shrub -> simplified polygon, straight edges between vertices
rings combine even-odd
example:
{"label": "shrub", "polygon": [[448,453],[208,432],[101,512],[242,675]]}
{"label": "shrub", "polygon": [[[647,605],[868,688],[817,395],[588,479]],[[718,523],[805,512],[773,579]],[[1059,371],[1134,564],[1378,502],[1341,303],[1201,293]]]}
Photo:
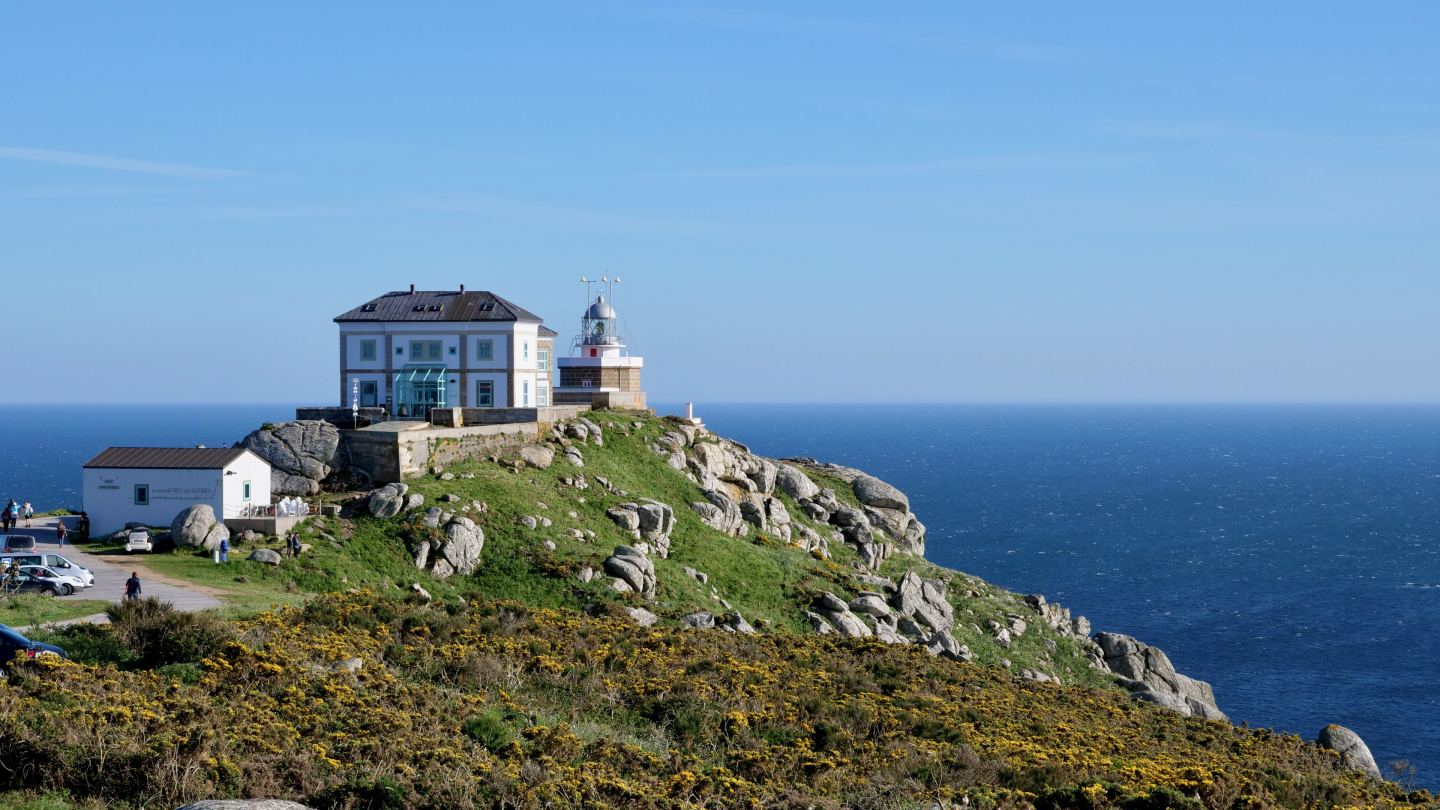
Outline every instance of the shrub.
{"label": "shrub", "polygon": [[461,726],[461,732],[491,752],[497,751],[509,744],[514,737],[505,723],[502,715],[497,711],[492,710],[474,716],[464,721]]}
{"label": "shrub", "polygon": [[117,640],[134,655],[139,666],[150,668],[171,664],[196,663],[217,651],[234,634],[229,626],[208,613],[188,613],[175,610],[172,604],[151,597],[143,600],[128,600],[105,609]]}
{"label": "shrub", "polygon": [[84,623],[79,623],[63,627],[46,637],[38,633],[31,634],[33,638],[60,646],[72,660],[96,666],[103,666],[108,664],[123,665],[134,661],[135,655],[121,643],[110,626]]}

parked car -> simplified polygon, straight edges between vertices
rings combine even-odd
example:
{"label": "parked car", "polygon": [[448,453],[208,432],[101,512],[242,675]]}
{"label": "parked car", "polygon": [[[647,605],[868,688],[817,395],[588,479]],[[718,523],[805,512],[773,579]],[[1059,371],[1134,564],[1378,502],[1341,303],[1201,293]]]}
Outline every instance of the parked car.
{"label": "parked car", "polygon": [[18,659],[31,659],[44,655],[57,655],[63,658],[68,658],[66,652],[60,647],[30,640],[17,631],[6,625],[0,623],[0,663],[7,662]]}
{"label": "parked car", "polygon": [[29,565],[20,567],[19,571],[55,588],[58,596],[69,596],[84,587],[77,577],[62,575],[55,571],[44,566]]}
{"label": "parked car", "polygon": [[35,537],[27,535],[3,535],[3,553],[33,552],[37,551],[37,543]]}
{"label": "parked car", "polygon": [[127,535],[125,548],[126,552],[142,551],[151,552],[154,546],[153,539],[148,530],[143,528],[134,528],[129,530]]}
{"label": "parked car", "polygon": [[51,569],[62,576],[70,576],[79,580],[81,589],[95,586],[95,576],[93,570],[75,563],[62,555],[49,552],[37,553],[31,554],[18,554],[5,558],[12,561],[15,565],[24,566],[43,566]]}
{"label": "parked car", "polygon": [[39,594],[45,596],[59,596],[63,590],[59,585],[50,581],[41,579],[27,573],[17,566],[12,566],[0,582],[3,586],[0,590],[7,595],[14,594]]}

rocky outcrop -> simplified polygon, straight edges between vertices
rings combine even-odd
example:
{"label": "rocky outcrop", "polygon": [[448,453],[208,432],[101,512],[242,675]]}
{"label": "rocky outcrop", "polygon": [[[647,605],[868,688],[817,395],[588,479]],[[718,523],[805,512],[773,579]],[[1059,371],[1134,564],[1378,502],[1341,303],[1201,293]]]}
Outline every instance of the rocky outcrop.
{"label": "rocky outcrop", "polygon": [[[471,575],[478,569],[485,541],[483,530],[469,518],[439,515],[433,525],[438,526],[443,523],[444,541],[422,540],[414,552],[413,561],[416,568],[430,571],[434,579],[443,581],[454,575]],[[427,523],[432,515],[427,514]],[[431,512],[439,511],[432,507]]]}
{"label": "rocky outcrop", "polygon": [[384,486],[372,493],[367,502],[367,508],[373,516],[380,518],[387,518],[395,516],[406,506],[409,486],[403,483],[392,483]]}
{"label": "rocky outcrop", "polygon": [[1147,645],[1129,636],[1112,633],[1098,633],[1094,640],[1102,649],[1105,668],[1122,678],[1121,685],[1130,690],[1133,697],[1160,705],[1186,715],[1194,715],[1210,720],[1229,721],[1226,716],[1217,706],[1210,684],[1177,673],[1163,650]]}
{"label": "rocky outcrop", "polygon": [[1383,777],[1368,747],[1356,733],[1345,727],[1332,724],[1320,730],[1317,741],[1322,748],[1338,752],[1350,767],[1378,780]]}
{"label": "rocky outcrop", "polygon": [[632,534],[635,539],[648,541],[661,559],[669,557],[670,536],[675,524],[674,510],[668,505],[652,499],[642,499],[645,503],[626,503],[607,509],[607,515],[619,528]]}
{"label": "rocky outcrop", "polygon": [[706,498],[707,502],[697,502],[690,504],[690,508],[697,513],[704,524],[732,536],[744,536],[747,532],[743,515],[738,505],[725,493],[716,489],[703,489],[702,493]]}
{"label": "rocky outcrop", "polygon": [[826,592],[814,604],[815,611],[828,621],[840,635],[852,638],[873,636],[874,632],[861,618],[851,611],[848,603],[831,593]]}
{"label": "rocky outcrop", "polygon": [[954,628],[953,608],[947,598],[945,584],[936,580],[924,580],[911,570],[903,576],[890,600],[890,604],[898,614],[908,617],[929,628],[932,632],[949,634]]}
{"label": "rocky outcrop", "polygon": [[301,496],[314,495],[320,491],[320,483],[338,469],[347,466],[340,456],[340,436],[337,427],[322,420],[302,420],[269,424],[251,433],[242,440],[241,444],[271,464],[271,496]]}
{"label": "rocky outcrop", "polygon": [[202,547],[208,551],[212,551],[219,547],[221,542],[229,539],[230,533],[223,523],[217,522],[213,509],[209,505],[197,504],[181,510],[172,521],[170,529],[172,538],[176,546],[185,547]]}
{"label": "rocky outcrop", "polygon": [[806,498],[812,498],[819,494],[819,487],[802,471],[791,465],[782,464],[778,466],[776,477],[776,484],[779,489],[797,502]]}
{"label": "rocky outcrop", "polygon": [[852,483],[852,489],[857,499],[865,506],[908,513],[909,509],[908,497],[894,487],[872,476],[865,475],[855,479]]}
{"label": "rocky outcrop", "polygon": [[631,546],[621,545],[615,547],[614,553],[603,562],[605,570],[627,586],[627,590],[635,592],[647,599],[653,599],[656,593],[657,583],[653,562],[643,553]]}

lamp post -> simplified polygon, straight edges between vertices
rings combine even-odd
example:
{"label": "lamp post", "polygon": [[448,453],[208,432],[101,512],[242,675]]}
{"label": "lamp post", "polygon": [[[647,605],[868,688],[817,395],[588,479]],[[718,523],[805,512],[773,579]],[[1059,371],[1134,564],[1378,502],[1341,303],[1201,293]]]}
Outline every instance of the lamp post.
{"label": "lamp post", "polygon": [[352,378],[352,400],[351,404],[352,416],[352,429],[359,429],[358,420],[359,413],[358,396],[358,378]]}

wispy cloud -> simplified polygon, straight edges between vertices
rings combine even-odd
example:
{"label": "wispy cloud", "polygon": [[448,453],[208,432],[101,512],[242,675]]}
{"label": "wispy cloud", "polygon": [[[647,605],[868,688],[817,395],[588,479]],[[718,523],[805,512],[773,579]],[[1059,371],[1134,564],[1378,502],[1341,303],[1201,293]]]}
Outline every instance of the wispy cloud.
{"label": "wispy cloud", "polygon": [[247,175],[247,172],[157,162],[145,161],[69,152],[0,146],[0,158],[152,174],[195,179],[224,179]]}
{"label": "wispy cloud", "polygon": [[877,177],[955,171],[975,171],[1021,169],[1081,170],[1109,168],[1147,163],[1148,156],[1120,154],[1016,154],[1006,155],[976,156],[929,161],[862,164],[835,164],[813,163],[782,165],[763,167],[669,172],[658,176],[669,179],[808,177]]}
{"label": "wispy cloud", "polygon": [[668,3],[660,6],[628,10],[628,15],[655,20],[716,27],[861,39],[898,47],[919,48],[965,57],[1011,61],[1070,62],[1088,59],[1090,54],[1080,49],[1040,44],[978,39],[940,34],[892,25],[881,25],[828,18],[788,15],[770,12],[711,6],[680,6]]}
{"label": "wispy cloud", "polygon": [[563,228],[598,231],[677,234],[728,233],[736,231],[736,226],[716,222],[640,215],[545,205],[479,195],[455,194],[411,198],[408,203],[412,208],[474,215],[490,219],[525,222]]}

